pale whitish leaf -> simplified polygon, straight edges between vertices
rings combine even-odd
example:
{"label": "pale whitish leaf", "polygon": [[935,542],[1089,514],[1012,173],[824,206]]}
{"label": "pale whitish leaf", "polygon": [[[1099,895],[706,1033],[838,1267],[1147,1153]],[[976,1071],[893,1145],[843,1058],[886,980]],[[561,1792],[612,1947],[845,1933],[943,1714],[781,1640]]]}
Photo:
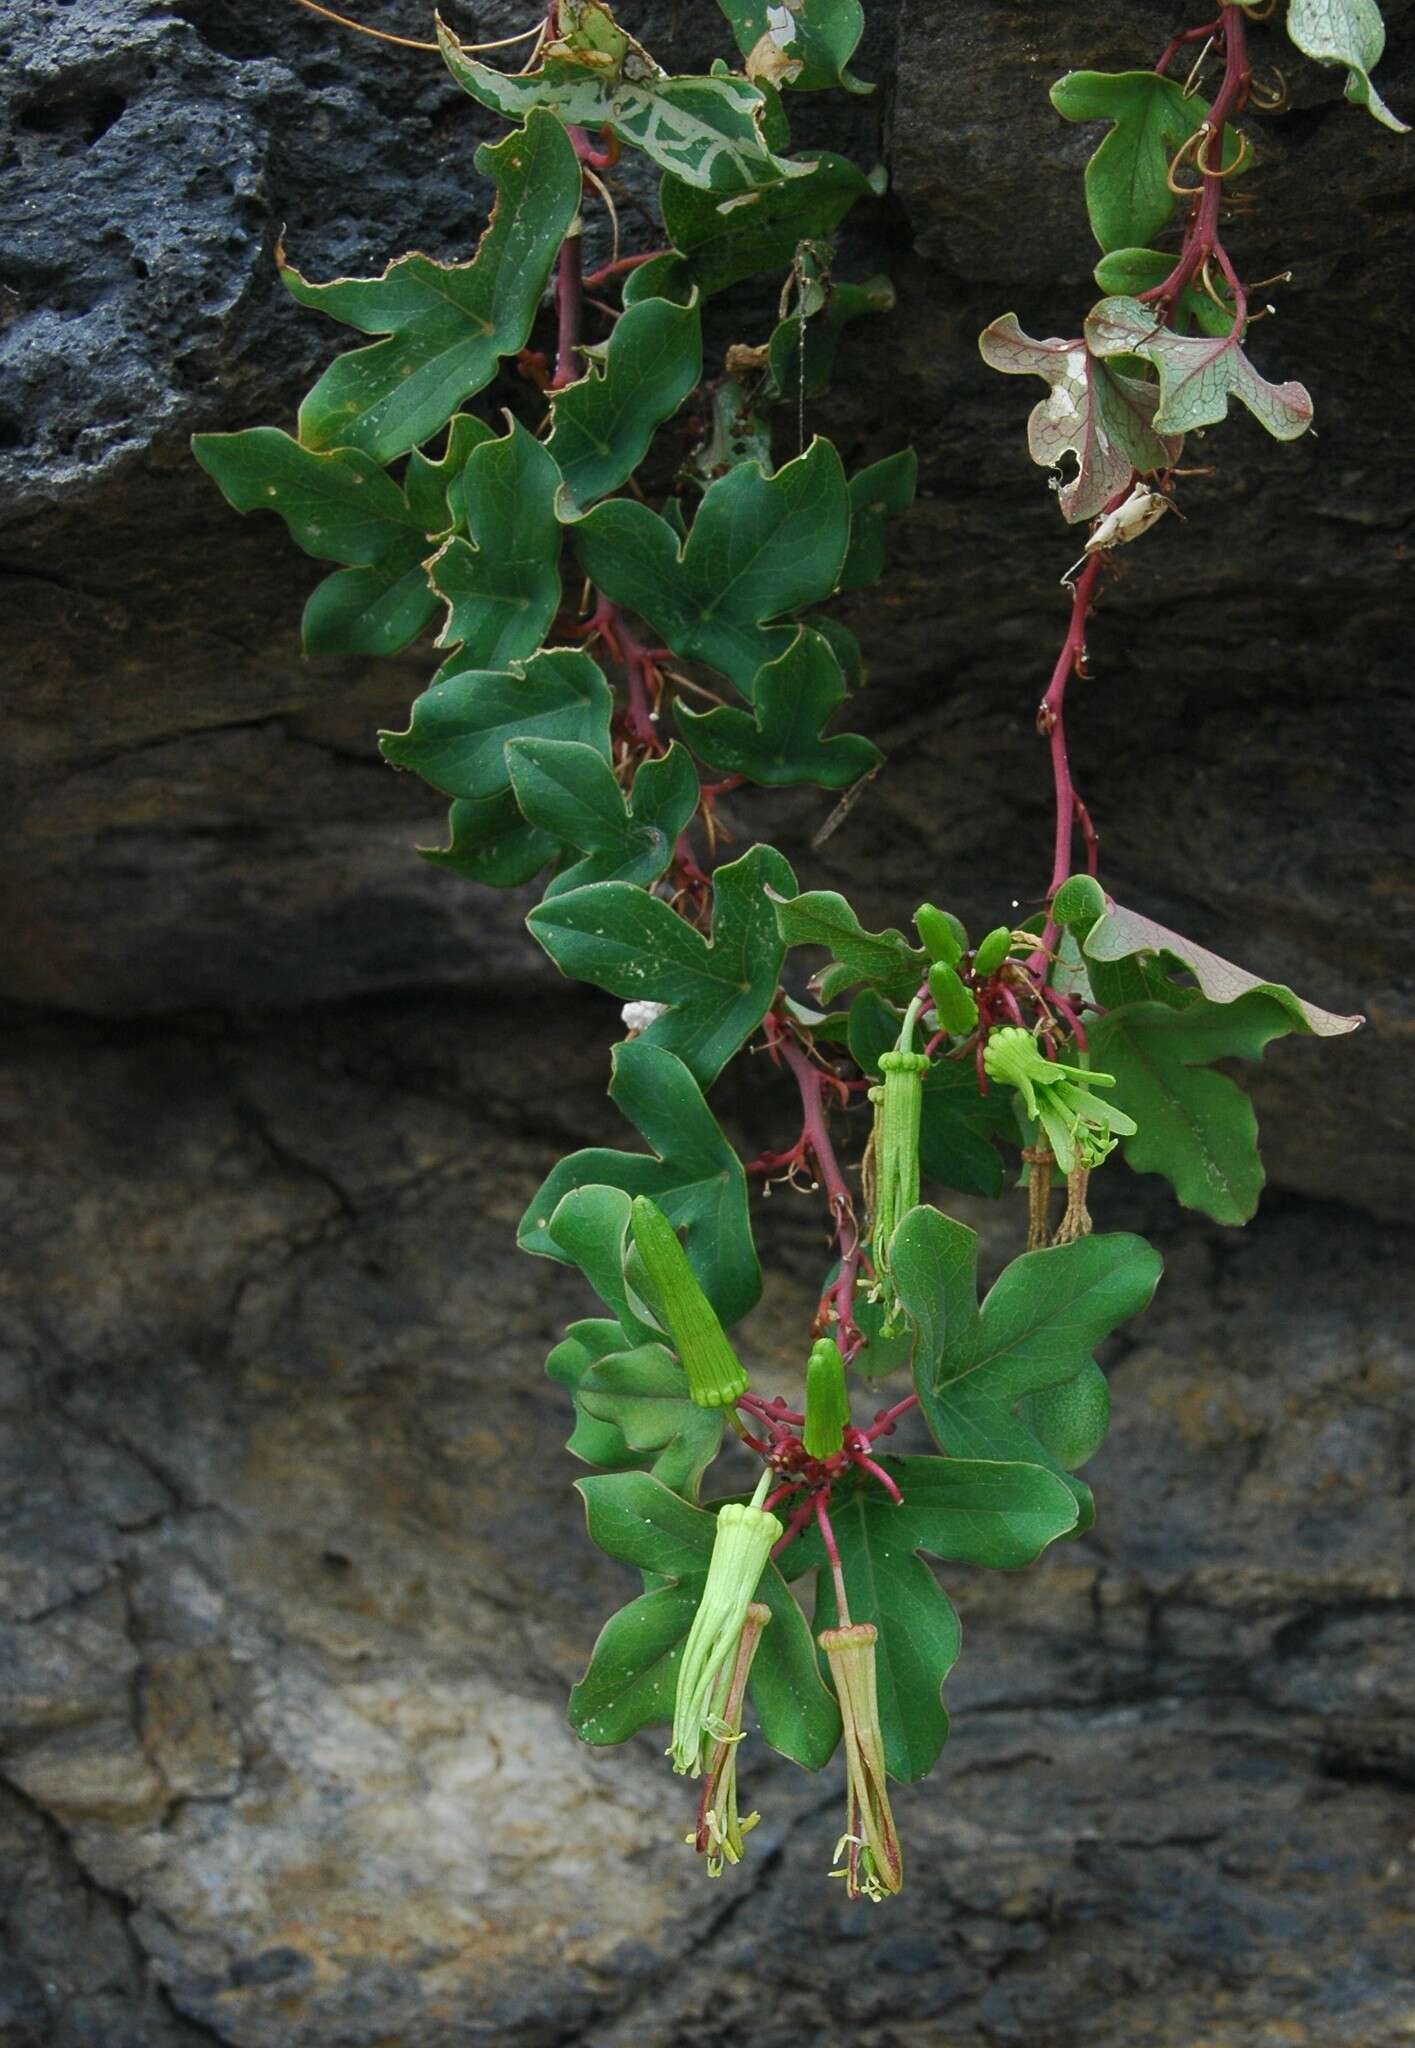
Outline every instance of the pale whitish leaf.
{"label": "pale whitish leaf", "polygon": [[1252,992],[1271,997],[1287,1011],[1295,1027],[1325,1038],[1354,1032],[1364,1022],[1363,1016],[1334,1014],[1300,998],[1284,985],[1271,983],[1141,914],[1111,901],[1104,915],[1089,928],[1082,948],[1086,957],[1109,963],[1137,955],[1169,953],[1192,972],[1202,994],[1215,1004],[1229,1004]]}
{"label": "pale whitish leaf", "polygon": [[1092,310],[1084,325],[1090,352],[1099,357],[1136,355],[1155,364],[1160,380],[1160,404],[1154,420],[1156,432],[1181,434],[1225,419],[1230,397],[1236,397],[1277,440],[1297,439],[1311,424],[1313,401],[1300,383],[1272,384],[1260,376],[1244,355],[1239,336],[1180,336],[1159,324],[1153,311],[1136,299],[1121,296],[1104,299]]}
{"label": "pale whitish leaf", "polygon": [[1374,0],[1291,0],[1286,19],[1289,36],[1302,52],[1320,63],[1346,66],[1349,73],[1345,89],[1347,99],[1368,109],[1375,118],[1397,133],[1408,133],[1408,125],[1400,121],[1384,103],[1368,76],[1379,60],[1385,45],[1385,31],[1380,11]]}

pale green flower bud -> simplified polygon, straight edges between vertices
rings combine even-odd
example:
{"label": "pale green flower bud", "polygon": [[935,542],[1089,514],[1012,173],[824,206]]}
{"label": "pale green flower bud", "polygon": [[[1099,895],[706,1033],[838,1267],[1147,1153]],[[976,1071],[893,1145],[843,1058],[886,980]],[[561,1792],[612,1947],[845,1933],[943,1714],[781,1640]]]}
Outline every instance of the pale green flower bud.
{"label": "pale green flower bud", "polygon": [[806,1368],[803,1444],[807,1453],[814,1458],[826,1459],[841,1451],[844,1431],[851,1423],[843,1360],[834,1339],[822,1338],[813,1345]]}
{"label": "pale green flower bud", "polygon": [[919,1142],[924,1078],[932,1064],[926,1055],[897,1048],[880,1055],[881,1083],[868,1091],[875,1108],[875,1118],[868,1156],[867,1192],[871,1216],[871,1247],[876,1276],[870,1298],[890,1303],[883,1328],[888,1335],[893,1319],[894,1293],[889,1277],[889,1247],[898,1223],[919,1202]]}
{"label": "pale green flower bud", "polygon": [[1076,1169],[1096,1167],[1114,1148],[1118,1136],[1134,1134],[1138,1126],[1125,1112],[1094,1095],[1087,1086],[1114,1087],[1114,1076],[1047,1060],[1028,1031],[1012,1025],[993,1030],[984,1052],[984,1069],[991,1080],[1018,1088],[1030,1117],[1042,1127],[1059,1168],[1069,1177]]}
{"label": "pale green flower bud", "polygon": [[732,1732],[713,1709],[736,1658],[748,1610],[772,1548],[785,1531],[776,1516],[753,1504],[727,1503],[718,1511],[713,1550],[703,1591],[683,1652],[678,1679],[670,1753],[677,1773],[701,1774],[708,1744],[725,1739]]}
{"label": "pale green flower bud", "polygon": [[702,1407],[731,1407],[748,1386],[747,1378],[668,1218],[649,1198],[635,1197],[630,1213],[633,1239],[655,1294],[674,1347],[688,1379],[690,1400]]}
{"label": "pale green flower bud", "polygon": [[830,1873],[845,1879],[849,1898],[864,1896],[876,1902],[903,1889],[903,1856],[889,1801],[877,1693],[875,1655],[878,1632],[872,1624],[862,1623],[821,1631],[816,1640],[826,1657],[842,1716],[847,1775],[847,1825],[832,1858],[838,1864],[845,1854],[845,1866]]}

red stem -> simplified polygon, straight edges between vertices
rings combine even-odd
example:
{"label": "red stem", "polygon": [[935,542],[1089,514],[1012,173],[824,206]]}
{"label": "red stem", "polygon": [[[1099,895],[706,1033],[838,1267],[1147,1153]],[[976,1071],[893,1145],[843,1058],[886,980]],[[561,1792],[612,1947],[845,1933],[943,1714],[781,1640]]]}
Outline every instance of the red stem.
{"label": "red stem", "polygon": [[837,1626],[850,1627],[850,1615],[840,1554],[828,1513],[826,1501],[827,1489],[814,1495],[813,1506],[834,1581],[837,1610]]}
{"label": "red stem", "polygon": [[912,1393],[890,1408],[877,1415],[872,1425],[860,1433],[871,1443],[892,1432],[899,1418],[918,1404],[918,1394]]}
{"label": "red stem", "polygon": [[582,372],[577,356],[583,301],[581,237],[577,230],[567,236],[561,246],[557,276],[556,295],[559,322],[556,368],[549,389],[556,390],[579,380]]}
{"label": "red stem", "polygon": [[1218,23],[1196,34],[1221,30],[1225,59],[1223,77],[1206,121],[1207,134],[1197,153],[1219,169],[1205,172],[1200,164],[1201,186],[1174,270],[1158,285],[1138,295],[1143,302],[1156,304],[1165,318],[1210,255],[1215,255],[1235,295],[1235,334],[1241,333],[1246,316],[1246,299],[1221,244],[1218,227],[1223,185],[1224,130],[1228,121],[1246,105],[1251,78],[1247,54],[1244,14],[1241,5],[1224,5]]}
{"label": "red stem", "polygon": [[651,250],[608,261],[584,276],[583,283],[588,288],[597,288],[617,276],[627,273],[667,252],[662,250]]}
{"label": "red stem", "polygon": [[840,1273],[822,1298],[822,1307],[832,1302],[837,1318],[837,1342],[847,1365],[866,1341],[852,1314],[861,1254],[860,1236],[852,1196],[839,1166],[826,1124],[824,1102],[828,1081],[811,1062],[802,1048],[788,1036],[778,1040],[780,1054],[796,1078],[803,1108],[802,1148],[809,1152],[826,1192],[840,1252]]}

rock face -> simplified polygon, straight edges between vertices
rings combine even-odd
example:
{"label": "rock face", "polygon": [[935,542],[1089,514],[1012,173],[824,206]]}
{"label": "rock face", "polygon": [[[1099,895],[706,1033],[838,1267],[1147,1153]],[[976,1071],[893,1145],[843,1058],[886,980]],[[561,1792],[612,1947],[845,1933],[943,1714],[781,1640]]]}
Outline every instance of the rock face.
{"label": "rock face", "polygon": [[[858,1917],[825,1880],[841,1791],[750,1751],[743,1772],[765,1817],[737,1882],[705,1887],[680,1844],[686,1801],[651,1739],[601,1754],[573,1742],[562,1702],[625,1575],[585,1544],[544,1349],[585,1299],[571,1275],[511,1257],[514,1220],[554,1156],[621,1131],[601,1099],[610,1006],[570,1000],[518,927],[523,903],[466,892],[412,857],[441,827],[421,787],[378,764],[374,728],[401,722],[431,663],[302,663],[295,635],[314,568],[272,523],[231,515],[185,453],[191,430],[289,420],[332,335],[278,290],[275,236],[315,275],[370,271],[406,246],[463,254],[484,222],[478,116],[430,59],[357,40],[296,11],[207,0],[38,1],[7,29],[6,284],[0,295],[0,599],[21,667],[5,691],[7,930],[0,1404],[0,2048],[430,2048],[825,2042],[1387,2048],[1410,2039],[1411,1533],[1409,988],[1399,936],[1407,906],[1409,422],[1394,393],[1410,296],[1410,153],[1278,50],[1295,104],[1258,130],[1249,271],[1295,271],[1253,352],[1315,391],[1320,437],[1279,449],[1242,419],[1192,452],[1219,464],[1108,590],[1071,733],[1115,893],[1329,1005],[1371,1013],[1358,1040],[1277,1049],[1258,1089],[1275,1197],[1243,1238],[1178,1220],[1145,1182],[1107,1190],[1118,1222],[1152,1229],[1169,1262],[1159,1302],[1110,1360],[1117,1424],[1094,1468],[1099,1526],[1017,1581],[949,1574],[968,1632],[941,1774],[900,1797],[911,1879],[901,1901]],[[854,463],[916,440],[923,486],[882,593],[848,612],[873,660],[858,721],[893,755],[889,771],[820,853],[818,798],[737,799],[733,822],[889,923],[926,891],[987,924],[1046,879],[1050,789],[1030,718],[1063,625],[1055,579],[1074,552],[1024,451],[1031,391],[979,364],[976,331],[1008,308],[1035,334],[1073,332],[1089,291],[1079,172],[1093,137],[1052,117],[1044,89],[1063,69],[1149,62],[1175,22],[1160,4],[878,1],[861,70],[891,83],[875,101],[804,109],[799,132],[892,163],[893,195],[850,230],[845,265],[894,275],[896,322],[852,330],[822,425]],[[817,1212],[777,1199],[763,1210],[771,1289],[748,1335],[760,1375],[789,1384],[820,1255]],[[632,24],[680,61],[716,48],[715,12],[653,3]],[[1415,108],[1415,8],[1388,3],[1387,97]],[[751,1149],[780,1139],[781,1105],[742,1078],[723,1109]],[[494,3],[461,17],[485,37],[524,26],[525,9]],[[1012,1211],[977,1215],[994,1266],[1016,1248]]]}

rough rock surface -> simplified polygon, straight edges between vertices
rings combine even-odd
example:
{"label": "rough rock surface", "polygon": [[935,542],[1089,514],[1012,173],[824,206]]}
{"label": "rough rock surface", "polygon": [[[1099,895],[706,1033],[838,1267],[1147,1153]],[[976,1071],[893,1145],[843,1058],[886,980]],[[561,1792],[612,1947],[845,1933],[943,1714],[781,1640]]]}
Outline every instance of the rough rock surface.
{"label": "rough rock surface", "polygon": [[[3,1236],[27,1287],[1,1311],[0,1670],[10,1966],[0,1982],[0,2042],[64,2047],[219,2040],[242,2048],[683,2043],[916,2042],[1390,2048],[1409,2040],[1415,1672],[1409,1238],[1336,1208],[1279,1200],[1244,1237],[1152,1218],[1169,1270],[1157,1305],[1112,1357],[1118,1424],[1093,1473],[1103,1511],[1095,1532],[1015,1579],[950,1572],[968,1640],[948,1693],[956,1732],[938,1776],[899,1795],[911,1883],[889,1909],[850,1911],[825,1876],[842,1809],[837,1769],[815,1781],[749,1747],[742,1768],[764,1820],[734,1881],[706,1886],[680,1842],[688,1798],[648,1736],[617,1753],[581,1749],[563,1721],[563,1695],[627,1578],[582,1541],[559,1395],[537,1368],[560,1319],[586,1303],[574,1275],[506,1257],[514,1217],[570,1134],[611,1135],[593,1036],[442,996],[250,1026],[37,1029],[17,1041],[0,1077],[16,1153]],[[818,1253],[815,1209],[786,1199],[766,1205],[773,1284],[747,1338],[766,1382],[788,1386]],[[979,1218],[992,1265],[1014,1250],[1015,1210]],[[531,1118],[518,1045],[538,1041],[542,1115]],[[738,1096],[740,1129],[762,1131],[763,1099]]]}
{"label": "rough rock surface", "polygon": [[[508,903],[458,889],[410,856],[441,827],[420,786],[378,765],[371,732],[402,717],[429,664],[301,663],[295,628],[315,568],[269,522],[237,520],[187,458],[190,431],[290,418],[332,335],[279,292],[270,258],[279,231],[312,274],[371,270],[406,245],[462,254],[484,219],[476,113],[432,63],[248,0],[33,0],[2,33],[11,126],[0,157],[0,605],[18,669],[5,686],[8,1047],[0,1065],[0,2048],[553,2048],[876,2042],[879,2048],[1400,2048],[1414,2039],[1410,1243],[1410,1147],[1408,911],[1410,421],[1396,394],[1411,295],[1411,148],[1340,104],[1338,81],[1281,57],[1296,103],[1260,130],[1249,269],[1296,273],[1254,353],[1316,393],[1321,438],[1278,449],[1241,420],[1212,441],[1219,464],[1107,595],[1072,728],[1079,785],[1097,801],[1115,891],[1333,1006],[1371,1012],[1358,1041],[1276,1049],[1258,1088],[1276,1197],[1244,1237],[1178,1221],[1148,1182],[1109,1191],[1168,1255],[1165,1289],[1111,1358],[1117,1424],[1096,1466],[1098,1529],[1019,1579],[949,1574],[969,1632],[941,1774],[900,1796],[911,1884],[888,1910],[853,1915],[825,1879],[841,1793],[752,1752],[747,1775],[765,1817],[737,1883],[706,1888],[679,1843],[685,1803],[650,1739],[601,1755],[571,1740],[562,1700],[625,1576],[584,1544],[543,1350],[584,1298],[571,1276],[510,1257],[513,1221],[550,1160],[577,1142],[623,1138],[601,1097],[608,1005],[565,1005]],[[821,854],[817,798],[739,802],[735,822],[893,923],[925,887],[986,922],[1045,878],[1051,797],[1029,717],[1062,625],[1055,579],[1073,551],[1024,452],[1030,390],[979,365],[975,332],[1009,306],[1037,334],[1070,331],[1088,298],[1079,172],[1091,138],[1050,115],[1044,89],[1066,67],[1144,62],[1174,23],[1161,3],[876,0],[863,72],[892,81],[877,101],[807,111],[801,132],[892,163],[894,193],[851,231],[848,267],[896,277],[898,323],[852,331],[827,418],[851,463],[916,439],[924,484],[885,591],[851,613],[874,664],[860,716],[894,761]],[[787,1384],[820,1247],[816,1212],[778,1199],[766,1207],[773,1290],[750,1326],[755,1362]],[[1415,109],[1415,7],[1388,0],[1387,97]],[[724,1108],[755,1148],[782,1114],[743,1079]],[[500,0],[456,17],[485,36],[521,25],[524,9]],[[994,1265],[1015,1248],[1011,1212],[978,1216]],[[686,8],[678,58],[714,39],[707,8]],[[669,0],[635,15],[668,39]]]}

